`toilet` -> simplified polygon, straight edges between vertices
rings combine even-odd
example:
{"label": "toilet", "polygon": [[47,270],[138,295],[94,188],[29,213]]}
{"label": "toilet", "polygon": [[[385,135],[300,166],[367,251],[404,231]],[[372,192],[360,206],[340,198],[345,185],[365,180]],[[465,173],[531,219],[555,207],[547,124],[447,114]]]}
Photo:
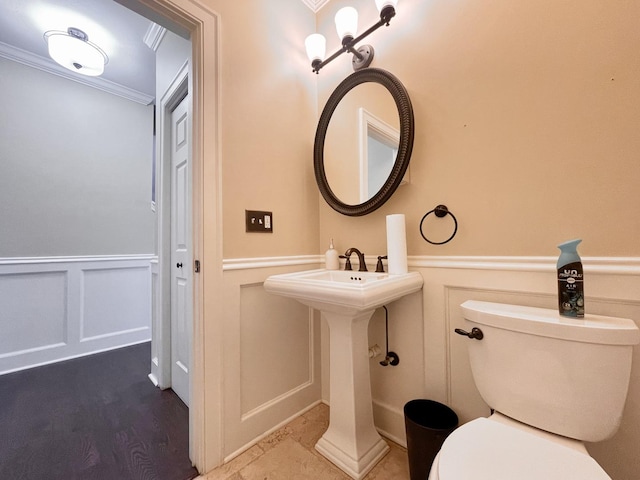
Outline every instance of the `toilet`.
{"label": "toilet", "polygon": [[492,410],[491,416],[473,420],[456,429],[444,442],[432,465],[428,480],[565,480],[571,478],[586,480],[612,480],[588,453],[583,442],[598,442],[613,436],[620,424],[630,378],[633,345],[640,343],[640,331],[632,320],[586,314],[583,319],[574,319],[561,316],[554,310],[469,300],[461,305],[467,329],[480,328],[483,338],[468,338],[467,343],[472,373],[479,393]]}

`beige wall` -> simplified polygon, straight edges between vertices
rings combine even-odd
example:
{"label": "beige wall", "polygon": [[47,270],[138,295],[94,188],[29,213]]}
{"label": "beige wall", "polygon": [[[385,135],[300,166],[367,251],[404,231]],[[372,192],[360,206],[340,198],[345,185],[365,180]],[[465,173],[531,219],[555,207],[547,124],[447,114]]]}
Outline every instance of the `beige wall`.
{"label": "beige wall", "polygon": [[[490,2],[402,0],[390,27],[382,28],[368,38],[377,53],[372,66],[387,69],[402,80],[410,94],[415,113],[416,137],[411,164],[411,185],[401,187],[385,206],[364,218],[349,218],[336,213],[321,200],[320,215],[320,240],[334,236],[339,251],[355,245],[370,254],[385,252],[385,214],[405,213],[409,255],[557,255],[556,244],[575,237],[583,238],[580,253],[589,256],[631,256],[640,254],[639,171],[640,137],[636,126],[640,124],[640,56],[636,53],[640,40],[640,3],[591,0],[579,3],[549,1],[527,2],[494,1]],[[454,240],[445,246],[432,246],[421,238],[418,226],[423,215],[442,202],[458,217],[460,228]],[[378,20],[374,2],[333,0],[318,13],[319,31],[327,37],[330,54],[339,44],[333,23],[334,12],[348,3],[358,7],[361,30]],[[345,54],[323,69],[319,76],[319,101],[321,105],[339,81],[351,72],[350,59]],[[437,241],[449,236],[450,221],[427,222],[427,232]]]}
{"label": "beige wall", "polygon": [[[259,0],[243,0],[239,2],[224,0],[208,0],[208,4],[221,15],[221,80],[223,207],[223,252],[225,258],[305,254],[318,253],[318,193],[313,174],[312,150],[316,119],[316,76],[312,74],[302,45],[307,34],[315,29],[314,15],[302,2],[286,0],[265,1]],[[245,209],[273,211],[273,234],[245,233]]]}

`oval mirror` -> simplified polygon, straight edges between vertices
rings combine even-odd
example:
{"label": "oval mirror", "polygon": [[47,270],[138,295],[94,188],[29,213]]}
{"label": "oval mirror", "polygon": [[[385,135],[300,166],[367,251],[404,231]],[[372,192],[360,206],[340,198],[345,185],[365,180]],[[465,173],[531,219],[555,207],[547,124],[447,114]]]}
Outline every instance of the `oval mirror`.
{"label": "oval mirror", "polygon": [[386,202],[400,185],[408,167],[414,141],[414,120],[412,107],[407,91],[399,80],[386,70],[367,68],[354,73],[341,82],[329,98],[319,120],[314,146],[314,169],[317,183],[322,196],[333,209],[345,215],[360,216],[374,211]]}

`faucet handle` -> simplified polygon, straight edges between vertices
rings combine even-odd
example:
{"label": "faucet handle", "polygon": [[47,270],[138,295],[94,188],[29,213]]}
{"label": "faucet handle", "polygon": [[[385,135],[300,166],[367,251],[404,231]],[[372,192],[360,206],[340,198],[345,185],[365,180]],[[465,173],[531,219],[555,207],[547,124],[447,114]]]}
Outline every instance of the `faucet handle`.
{"label": "faucet handle", "polygon": [[378,256],[377,259],[376,272],[380,273],[384,273],[384,266],[382,262],[383,259],[387,259],[388,258],[385,254],[385,256]]}
{"label": "faucet handle", "polygon": [[343,255],[339,255],[339,259],[340,258],[346,259],[345,266],[345,271],[351,271],[352,269],[351,263],[350,261],[350,257],[348,256]]}

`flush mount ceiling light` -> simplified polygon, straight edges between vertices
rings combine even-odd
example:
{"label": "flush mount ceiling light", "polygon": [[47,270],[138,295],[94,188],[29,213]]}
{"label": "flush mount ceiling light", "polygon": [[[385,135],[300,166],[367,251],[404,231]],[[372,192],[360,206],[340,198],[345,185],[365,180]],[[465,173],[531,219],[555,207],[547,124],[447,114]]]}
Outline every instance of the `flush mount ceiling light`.
{"label": "flush mount ceiling light", "polygon": [[324,61],[327,40],[320,34],[312,34],[306,38],[305,45],[308,57],[312,64],[313,72],[318,73],[320,69],[343,53],[348,51],[353,54],[352,64],[354,71],[367,67],[372,63],[374,52],[372,45],[366,45],[356,48],[356,44],[383,25],[389,25],[390,20],[395,16],[398,0],[374,0],[380,13],[380,20],[362,34],[356,37],[358,20],[358,14],[356,9],[352,7],[345,7],[339,10],[335,17],[336,28],[343,47]]}
{"label": "flush mount ceiling light", "polygon": [[90,76],[98,76],[102,74],[104,70],[104,66],[108,63],[108,58],[105,52],[96,45],[88,40],[88,35],[80,29],[69,27],[67,32],[59,31],[47,31],[44,35],[46,43],[47,41],[49,54],[53,60],[62,66],[72,71]]}

